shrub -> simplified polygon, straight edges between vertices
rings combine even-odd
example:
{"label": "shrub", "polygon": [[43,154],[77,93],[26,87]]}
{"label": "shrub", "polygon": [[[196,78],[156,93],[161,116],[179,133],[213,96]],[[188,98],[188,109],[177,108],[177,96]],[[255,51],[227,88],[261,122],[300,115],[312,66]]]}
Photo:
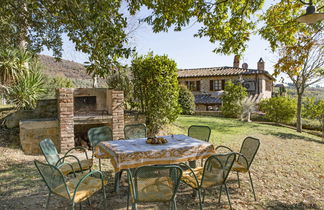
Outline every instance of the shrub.
{"label": "shrub", "polygon": [[178,101],[180,106],[181,106],[182,110],[181,114],[187,114],[189,115],[194,114],[195,110],[195,99],[193,94],[186,86],[182,85],[180,85],[179,92],[179,97]]}
{"label": "shrub", "polygon": [[132,61],[132,71],[134,76],[133,80],[134,88],[134,96],[138,101],[137,105],[141,111],[146,115],[146,124],[148,128],[148,135],[152,136],[156,135],[161,127],[167,123],[172,122],[177,118],[180,112],[180,107],[178,103],[179,90],[177,78],[177,70],[176,63],[168,58],[167,56],[153,56],[152,51],[148,55],[137,57]]}
{"label": "shrub", "polygon": [[247,96],[246,88],[245,88],[240,84],[234,84],[230,81],[227,81],[225,85],[224,93],[222,96],[223,105],[221,110],[222,110],[223,115],[226,117],[237,117],[241,114],[242,110],[242,106],[240,102]]}
{"label": "shrub", "polygon": [[272,98],[266,99],[261,101],[259,105],[261,111],[265,112],[265,117],[270,120],[275,122],[282,123],[286,123],[291,122],[294,118],[296,114],[296,101],[292,99],[285,97],[274,97]]}
{"label": "shrub", "polygon": [[74,84],[72,80],[68,78],[61,77],[57,76],[59,77],[46,77],[45,80],[46,81],[44,85],[45,93],[42,97],[43,98],[55,98],[56,94],[56,89],[59,88],[73,88],[74,86]]}
{"label": "shrub", "polygon": [[323,138],[324,136],[324,101],[323,99],[316,102],[315,102],[314,98],[306,98],[306,101],[304,107],[304,111],[303,115],[308,118],[318,120],[321,126]]}

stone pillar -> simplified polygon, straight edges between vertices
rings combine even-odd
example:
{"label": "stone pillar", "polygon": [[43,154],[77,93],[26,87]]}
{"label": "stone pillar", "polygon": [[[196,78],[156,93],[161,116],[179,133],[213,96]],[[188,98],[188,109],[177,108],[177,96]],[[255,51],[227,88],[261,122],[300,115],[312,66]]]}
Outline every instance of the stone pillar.
{"label": "stone pillar", "polygon": [[57,92],[58,103],[58,107],[59,129],[59,135],[60,139],[61,151],[64,152],[73,147],[74,147],[74,118],[73,120],[74,114],[74,110],[73,99],[74,101],[73,93],[73,89],[69,88],[59,88]]}
{"label": "stone pillar", "polygon": [[124,104],[123,106],[124,100],[124,96],[123,91],[118,91],[112,90],[111,94],[112,106],[112,125],[113,139],[116,140],[121,139],[119,138],[124,138]]}

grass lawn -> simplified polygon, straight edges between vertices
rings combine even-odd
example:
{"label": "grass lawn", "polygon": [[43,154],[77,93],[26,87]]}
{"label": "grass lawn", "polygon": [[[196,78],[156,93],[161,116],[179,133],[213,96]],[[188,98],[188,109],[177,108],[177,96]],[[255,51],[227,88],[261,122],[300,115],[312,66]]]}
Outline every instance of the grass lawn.
{"label": "grass lawn", "polygon": [[[229,178],[229,188],[233,209],[324,209],[324,140],[319,137],[308,134],[298,133],[291,129],[287,128],[261,124],[243,122],[233,119],[199,116],[182,116],[172,125],[166,126],[162,134],[186,134],[189,125],[209,125],[212,130],[211,142],[216,146],[222,144],[230,147],[238,151],[243,140],[247,136],[253,136],[260,139],[261,143],[260,149],[252,165],[251,170],[256,192],[257,201],[254,201],[249,183],[247,174],[241,174],[241,188],[237,188],[236,174],[231,174]],[[47,190],[38,175],[32,161],[36,159],[44,161],[43,156],[25,156],[18,147],[13,147],[5,133],[0,129],[0,181],[0,209],[43,209],[46,202]],[[109,182],[108,187],[108,206],[112,209],[126,209],[126,182],[118,194],[113,192],[113,169],[109,161],[103,161],[104,168],[107,172]],[[198,200],[191,197],[192,191],[186,185],[181,185],[177,197],[178,209],[198,209]],[[217,195],[216,189],[206,194],[205,209],[220,209],[229,208],[224,192],[220,204],[217,204]],[[51,201],[51,209],[66,209],[68,203],[55,195]],[[102,195],[97,193],[92,200],[93,209],[101,209]],[[165,209],[165,205],[159,208],[155,204],[139,205],[139,209]],[[82,206],[88,208],[87,203]]]}

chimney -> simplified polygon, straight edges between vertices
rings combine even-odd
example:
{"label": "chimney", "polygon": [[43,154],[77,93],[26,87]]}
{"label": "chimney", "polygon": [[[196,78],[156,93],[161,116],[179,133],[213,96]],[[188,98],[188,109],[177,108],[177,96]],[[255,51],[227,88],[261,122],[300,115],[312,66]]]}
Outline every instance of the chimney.
{"label": "chimney", "polygon": [[239,55],[235,55],[233,65],[234,68],[239,68],[240,58],[240,56]]}
{"label": "chimney", "polygon": [[243,69],[248,69],[248,64],[247,63],[243,63],[242,66]]}
{"label": "chimney", "polygon": [[262,58],[261,57],[257,64],[257,70],[264,71],[265,69],[265,64]]}

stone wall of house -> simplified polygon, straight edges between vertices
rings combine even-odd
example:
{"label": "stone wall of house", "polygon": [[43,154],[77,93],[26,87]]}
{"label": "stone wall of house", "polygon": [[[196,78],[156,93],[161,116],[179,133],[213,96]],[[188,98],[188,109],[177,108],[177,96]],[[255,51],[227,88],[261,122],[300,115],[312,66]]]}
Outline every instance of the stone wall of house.
{"label": "stone wall of house", "polygon": [[58,120],[26,120],[24,121],[20,121],[20,140],[22,148],[25,154],[32,155],[34,155],[41,154],[41,150],[39,148],[39,142],[46,138],[50,138],[54,143],[57,149],[59,150],[60,148],[59,134],[58,125]]}

